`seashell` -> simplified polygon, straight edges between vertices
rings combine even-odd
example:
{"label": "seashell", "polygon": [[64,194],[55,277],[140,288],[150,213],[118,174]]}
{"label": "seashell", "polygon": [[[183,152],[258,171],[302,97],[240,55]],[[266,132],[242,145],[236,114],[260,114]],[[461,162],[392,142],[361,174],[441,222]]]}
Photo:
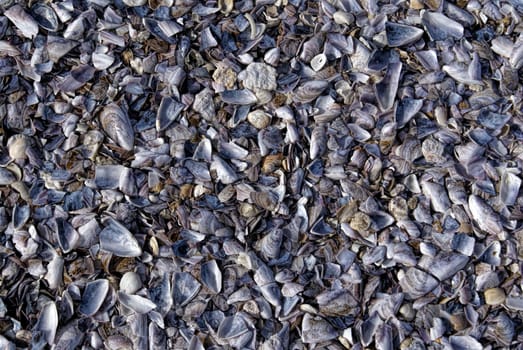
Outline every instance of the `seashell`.
{"label": "seashell", "polygon": [[146,298],[142,297],[138,295],[129,295],[123,292],[117,292],[118,299],[121,304],[139,314],[145,314],[156,308],[156,306],[153,302]]}
{"label": "seashell", "polygon": [[317,72],[321,70],[324,67],[327,62],[327,56],[324,54],[322,53],[315,56],[311,59],[310,64],[312,69]]}
{"label": "seashell", "polygon": [[266,127],[270,124],[271,120],[271,115],[261,110],[256,110],[251,112],[247,115],[247,119],[252,125],[258,129],[262,129]]}
{"label": "seashell", "polygon": [[142,250],[136,239],[122,224],[111,218],[106,218],[104,224],[107,226],[99,233],[100,243],[100,248],[121,257],[136,257],[142,255]]}
{"label": "seashell", "polygon": [[94,67],[95,68],[102,71],[107,69],[108,68],[114,63],[115,59],[113,56],[104,53],[94,52],[91,57],[92,63]]}
{"label": "seashell", "polygon": [[475,195],[470,195],[468,201],[468,205],[473,219],[480,229],[489,233],[493,235],[497,235],[501,233],[503,229],[498,216],[489,205],[485,203],[482,199]]}
{"label": "seashell", "polygon": [[61,249],[64,253],[68,253],[77,247],[80,237],[78,233],[71,224],[62,218],[56,218],[56,236]]}
{"label": "seashell", "polygon": [[128,294],[133,294],[135,293],[142,288],[142,282],[140,277],[138,273],[131,271],[127,271],[122,277],[119,284],[119,287],[122,292]]}
{"label": "seashell", "polygon": [[351,13],[346,12],[342,11],[336,11],[332,16],[333,19],[336,24],[345,25],[351,25],[354,21],[355,19],[353,14]]}
{"label": "seashell", "polygon": [[22,6],[16,4],[4,12],[4,14],[20,31],[23,36],[30,39],[34,38],[38,33],[38,23],[24,10]]}
{"label": "seashell", "polygon": [[487,305],[497,305],[502,304],[505,300],[505,292],[500,288],[492,288],[485,290],[484,295],[485,301]]}
{"label": "seashell", "polygon": [[415,27],[397,23],[387,22],[385,25],[386,32],[387,42],[390,47],[396,47],[405,46],[413,43],[419,40],[422,36],[424,32],[423,30]]}
{"label": "seashell", "polygon": [[468,264],[469,260],[467,256],[461,254],[448,252],[442,252],[432,259],[427,271],[436,277],[441,281],[443,281],[455,275],[458,271],[462,269]]}
{"label": "seashell", "polygon": [[161,21],[151,18],[144,17],[143,20],[143,25],[153,36],[170,44],[175,44],[175,40],[172,36],[180,32],[183,29],[180,25],[173,21]]}
{"label": "seashell", "polygon": [[511,117],[510,115],[506,115],[495,113],[486,109],[482,109],[478,116],[477,120],[481,125],[489,129],[493,129],[493,130],[502,128],[509,121]]}
{"label": "seashell", "polygon": [[274,192],[270,191],[266,191],[262,192],[250,192],[250,198],[252,202],[261,208],[266,210],[273,211],[277,209],[278,203],[278,196]]}
{"label": "seashell", "polygon": [[167,273],[164,273],[160,280],[148,286],[148,294],[151,301],[155,303],[157,307],[155,310],[161,314],[162,316],[167,314],[171,310],[173,302],[170,277]]}
{"label": "seashell", "polygon": [[82,314],[86,316],[92,316],[99,310],[103,303],[108,293],[109,289],[109,284],[108,280],[104,279],[99,279],[92,282],[87,283],[84,291],[82,297],[78,311]]}
{"label": "seashell", "polygon": [[327,88],[329,84],[327,81],[321,80],[314,80],[306,82],[302,85],[295,91],[295,95],[293,97],[296,102],[300,102],[305,103],[310,102],[317,98]]}
{"label": "seashell", "polygon": [[109,137],[128,152],[134,148],[134,132],[128,115],[119,107],[115,103],[105,106],[99,117],[102,127]]}
{"label": "seashell", "polygon": [[404,276],[398,281],[404,293],[407,300],[414,300],[427,294],[437,287],[438,282],[435,278],[428,274],[414,267],[409,267]]}
{"label": "seashell", "polygon": [[67,75],[65,79],[58,85],[60,89],[65,92],[73,92],[84,86],[87,82],[93,78],[95,73],[95,69],[89,65],[81,65],[71,70],[70,75]]}
{"label": "seashell", "polygon": [[324,236],[332,234],[334,230],[331,226],[326,223],[325,222],[323,218],[320,218],[317,222],[313,224],[310,231],[311,233],[312,234],[320,236]]}
{"label": "seashell", "polygon": [[469,69],[471,67],[463,64],[458,63],[454,63],[449,65],[443,65],[442,70],[458,82],[470,85],[483,85],[483,82],[474,78],[470,73],[471,73]]}
{"label": "seashell", "polygon": [[264,61],[268,64],[272,66],[277,66],[280,60],[281,49],[278,46],[267,51],[264,56]]}
{"label": "seashell", "polygon": [[17,181],[17,179],[14,173],[7,169],[2,167],[0,167],[0,185],[3,186],[10,185]]}
{"label": "seashell", "polygon": [[222,274],[215,260],[211,260],[203,264],[202,264],[200,273],[201,275],[201,279],[204,285],[215,294],[221,293],[222,285]]}
{"label": "seashell", "polygon": [[179,272],[174,274],[173,281],[173,291],[172,289],[174,304],[177,306],[183,306],[190,302],[197,294],[201,288],[201,284],[190,274],[186,272]]}
{"label": "seashell", "polygon": [[310,63],[311,59],[315,56],[320,53],[321,49],[324,45],[325,40],[325,36],[320,33],[305,41],[302,46],[302,50],[300,56],[299,56],[301,60],[307,63]]}
{"label": "seashell", "polygon": [[423,192],[430,200],[432,206],[434,210],[441,213],[445,213],[450,207],[450,200],[443,186],[442,185],[427,181],[423,181],[421,184]]}
{"label": "seashell", "polygon": [[499,197],[505,205],[514,205],[517,199],[522,182],[521,178],[510,172],[506,171],[502,174],[499,190]]}
{"label": "seashell", "polygon": [[483,347],[481,343],[471,336],[467,335],[454,335],[449,337],[449,340],[451,345],[453,349],[462,349],[479,350],[483,349]]}
{"label": "seashell", "polygon": [[314,343],[319,343],[327,341],[336,338],[338,335],[334,328],[325,320],[318,316],[313,316],[307,313],[304,314],[302,321],[302,341],[307,344]]}
{"label": "seashell", "polygon": [[215,172],[217,179],[226,185],[231,184],[235,182],[239,179],[235,172],[224,160],[217,156],[213,156],[213,160],[210,166],[210,170]]}
{"label": "seashell", "polygon": [[398,129],[402,128],[419,112],[423,104],[423,100],[419,99],[415,99],[405,98],[400,101],[397,106],[395,113],[395,118],[397,125]]}
{"label": "seashell", "polygon": [[147,2],[147,0],[122,0],[125,5],[132,7],[142,6],[146,4]]}
{"label": "seashell", "polygon": [[31,214],[31,210],[29,206],[27,205],[18,205],[18,204],[14,206],[12,214],[12,222],[15,229],[20,229],[27,223],[29,219]]}
{"label": "seashell", "polygon": [[395,62],[388,65],[386,73],[383,79],[379,82],[374,85],[374,89],[379,106],[382,111],[386,111],[392,108],[398,88],[400,76],[402,68],[402,62]]}
{"label": "seashell", "polygon": [[237,314],[232,316],[226,317],[221,321],[217,331],[217,336],[222,339],[229,339],[241,336],[249,331],[249,328],[241,315]]}
{"label": "seashell", "polygon": [[249,64],[245,70],[239,73],[238,80],[242,81],[244,87],[247,89],[256,91],[257,90],[266,90],[271,91],[277,89],[277,84],[276,80],[277,76],[276,70],[272,67],[266,64],[253,62],[254,63]]}
{"label": "seashell", "polygon": [[278,258],[280,254],[280,250],[283,240],[283,231],[279,229],[272,230],[264,235],[262,239],[257,242],[258,250],[260,250],[262,255],[265,259],[269,261],[272,259]]}
{"label": "seashell", "polygon": [[420,11],[422,23],[429,35],[431,39],[435,41],[444,40],[451,37],[458,40],[463,37],[464,28],[460,23],[453,20],[438,12],[426,11]]}
{"label": "seashell", "polygon": [[323,315],[328,316],[341,316],[354,315],[359,312],[358,304],[359,305],[358,301],[346,290],[332,290],[330,291],[326,291],[316,296],[316,299],[319,306],[319,310]]}
{"label": "seashell", "polygon": [[40,3],[37,3],[32,6],[30,11],[32,16],[41,27],[49,31],[54,32],[58,30],[59,25],[58,18],[56,14],[52,8],[44,4]]}
{"label": "seashell", "polygon": [[225,90],[220,93],[221,100],[225,103],[236,105],[250,105],[254,104],[258,101],[256,95],[249,90],[244,89],[242,90]]}
{"label": "seashell", "polygon": [[43,305],[36,323],[34,326],[32,333],[33,339],[32,348],[44,348],[46,343],[50,346],[53,346],[56,334],[59,321],[58,316],[56,305],[54,302],[48,302]]}

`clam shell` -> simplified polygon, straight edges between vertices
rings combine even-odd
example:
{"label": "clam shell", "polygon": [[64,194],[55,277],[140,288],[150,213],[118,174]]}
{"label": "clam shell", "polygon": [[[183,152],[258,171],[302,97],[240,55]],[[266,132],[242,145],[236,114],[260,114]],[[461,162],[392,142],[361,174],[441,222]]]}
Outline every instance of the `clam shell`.
{"label": "clam shell", "polygon": [[121,279],[119,285],[120,290],[124,293],[129,294],[133,294],[142,288],[142,282],[140,277],[138,273],[130,271],[124,274]]}

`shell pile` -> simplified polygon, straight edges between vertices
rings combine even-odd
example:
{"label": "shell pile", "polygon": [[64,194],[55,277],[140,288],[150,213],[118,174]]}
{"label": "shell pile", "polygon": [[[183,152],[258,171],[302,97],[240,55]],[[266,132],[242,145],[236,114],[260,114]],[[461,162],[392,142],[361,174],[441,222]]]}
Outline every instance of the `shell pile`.
{"label": "shell pile", "polygon": [[62,0],[52,1],[0,0],[0,349],[9,349],[356,349],[523,349],[523,197],[521,193],[523,156],[523,4],[522,0],[207,0]]}

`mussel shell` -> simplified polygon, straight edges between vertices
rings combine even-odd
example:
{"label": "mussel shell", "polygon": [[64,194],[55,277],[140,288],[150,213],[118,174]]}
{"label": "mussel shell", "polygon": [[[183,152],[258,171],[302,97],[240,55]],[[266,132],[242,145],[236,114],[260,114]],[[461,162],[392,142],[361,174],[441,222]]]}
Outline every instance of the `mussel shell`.
{"label": "mussel shell", "polygon": [[35,3],[31,8],[31,13],[33,17],[38,23],[41,27],[49,31],[57,31],[59,24],[58,18],[56,14],[52,8],[42,3]]}
{"label": "mussel shell", "polygon": [[100,309],[109,290],[109,281],[105,279],[100,279],[95,281],[87,283],[82,298],[78,311],[82,314],[86,316],[92,316]]}
{"label": "mussel shell", "polygon": [[100,114],[99,118],[103,129],[109,136],[115,142],[124,149],[129,151],[133,149],[134,145],[134,132],[128,115],[120,107],[113,103],[114,104],[107,105]]}

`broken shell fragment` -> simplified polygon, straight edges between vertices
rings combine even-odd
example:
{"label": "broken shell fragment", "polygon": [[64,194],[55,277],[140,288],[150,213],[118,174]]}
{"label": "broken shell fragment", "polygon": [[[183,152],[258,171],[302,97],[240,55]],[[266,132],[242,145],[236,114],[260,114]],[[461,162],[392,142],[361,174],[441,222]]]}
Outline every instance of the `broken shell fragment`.
{"label": "broken shell fragment", "polygon": [[104,223],[106,227],[99,233],[100,241],[100,248],[121,257],[136,257],[142,255],[142,250],[136,239],[129,230],[126,229],[122,224],[111,218],[107,218]]}

